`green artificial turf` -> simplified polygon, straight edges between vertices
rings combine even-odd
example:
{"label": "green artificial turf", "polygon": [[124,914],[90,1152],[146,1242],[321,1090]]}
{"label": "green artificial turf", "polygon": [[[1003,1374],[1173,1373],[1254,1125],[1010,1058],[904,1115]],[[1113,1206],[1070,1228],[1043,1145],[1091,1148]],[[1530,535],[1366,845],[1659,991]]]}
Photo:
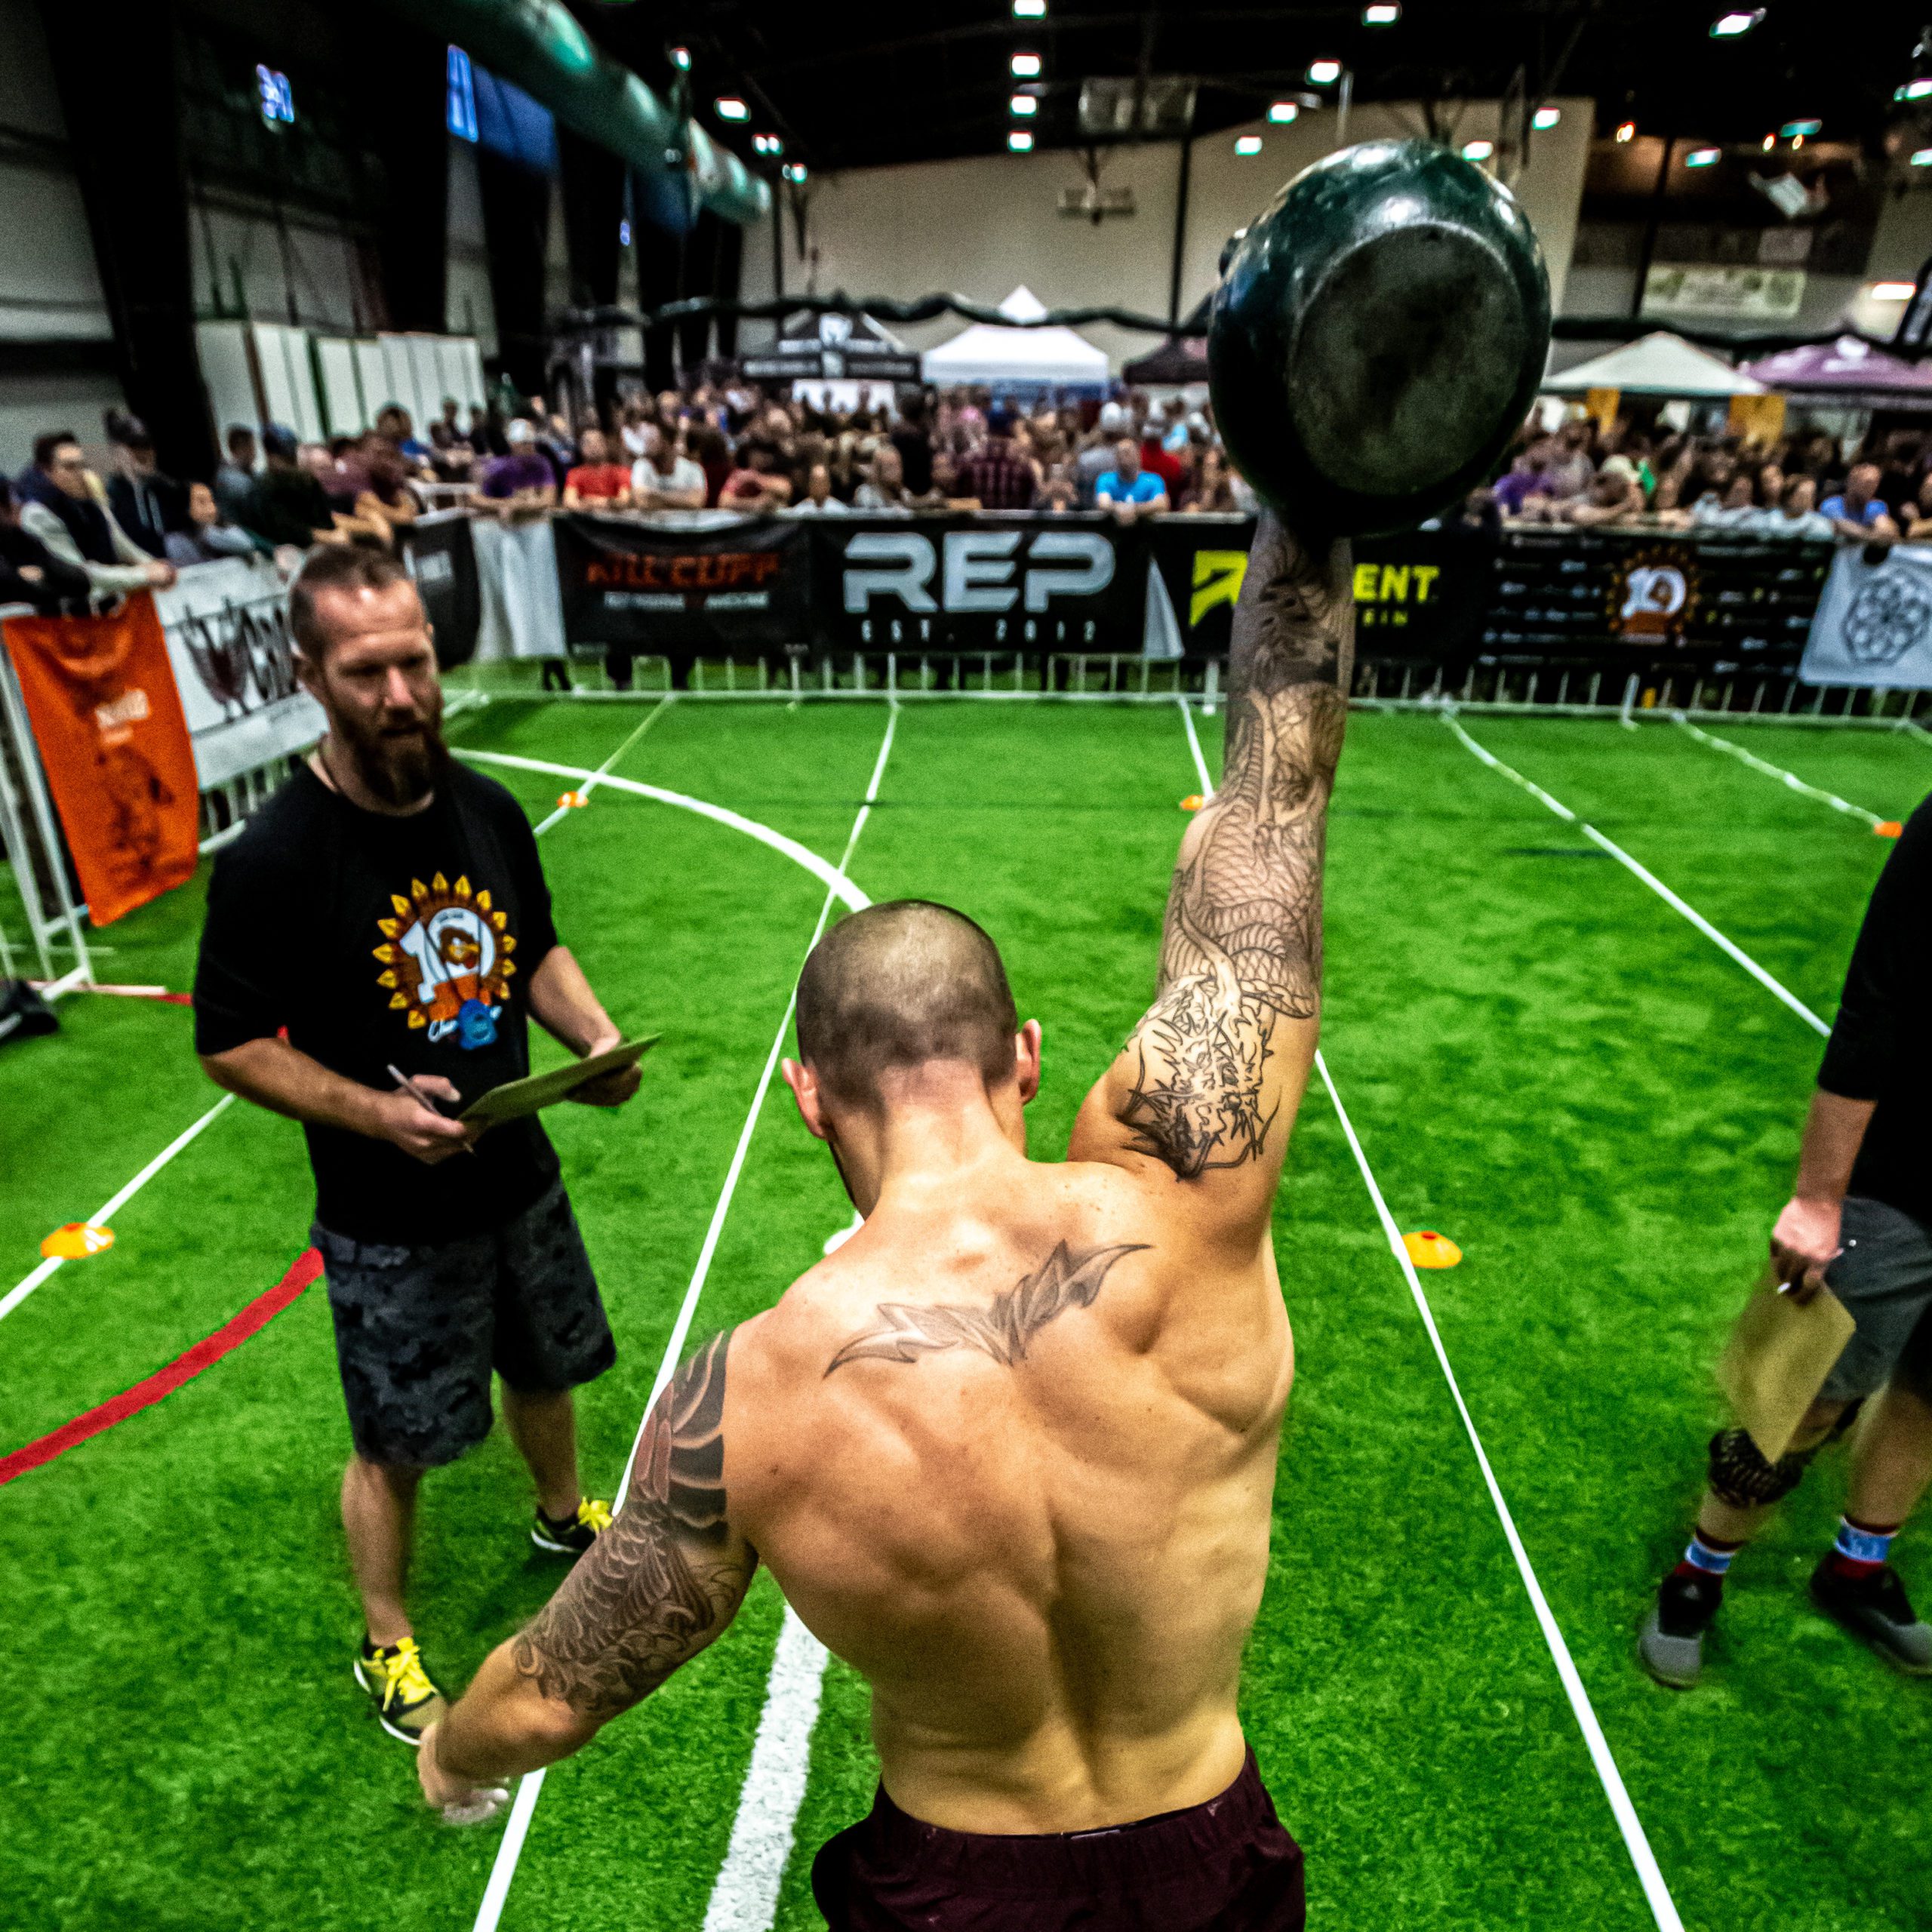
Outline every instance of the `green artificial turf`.
{"label": "green artificial turf", "polygon": [[[1679,1548],[1717,1411],[1709,1367],[1784,1192],[1820,1043],[1810,1030],[1618,864],[1422,716],[1355,718],[1331,827],[1326,1058],[1397,1221],[1449,1232],[1466,1259],[1422,1278],[1471,1414],[1685,1923],[1701,1932],[1901,1932],[1925,1927],[1921,1789],[1932,1706],[1811,1613],[1801,1591],[1842,1482],[1829,1458],[1734,1577],[1704,1687],[1673,1697],[1636,1671],[1631,1636],[1655,1577]],[[321,1289],[168,1401],[2,1490],[9,1694],[0,1723],[0,1921],[11,1928],[444,1927],[471,1923],[500,1832],[446,1830],[416,1807],[408,1755],[376,1730],[348,1673],[358,1627],[334,1511],[346,1439]],[[1300,1359],[1278,1490],[1270,1585],[1249,1651],[1243,1715],[1284,1817],[1309,1850],[1312,1924],[1324,1927],[1641,1928],[1651,1921],[1450,1395],[1319,1083],[1304,1104],[1277,1217],[1277,1251]],[[549,1116],[620,1345],[619,1366],[582,1396],[585,1467],[607,1491],[623,1464],[825,894],[782,855],[696,816],[606,788],[543,840],[561,927],[620,1022],[665,1035],[631,1108]],[[1079,1100],[1149,994],[1165,880],[1196,774],[1174,709],[909,704],[851,871],[869,895],[943,897],[989,926],[1048,1044],[1035,1151],[1058,1154]],[[1468,717],[1476,738],[1623,846],[1827,1019],[1864,897],[1889,847],[1865,829],[1670,728]],[[103,1399],[180,1352],[277,1278],[306,1238],[308,1182],[297,1130],[238,1103],[116,1216],[114,1251],[60,1270],[0,1327],[0,1453]],[[780,1621],[777,1592],[761,1578],[731,1635],[546,1783],[503,1920],[509,1932],[697,1932],[730,1832]],[[0,1294],[29,1270],[48,1227],[87,1214],[215,1099],[193,1065],[185,1009],[78,996],[55,1039],[0,1051]],[[836,860],[849,834],[888,721],[882,705],[677,704],[657,715],[615,771],[729,807]],[[413,1598],[431,1664],[454,1686],[555,1583],[524,1540],[524,1480],[501,1435],[426,1486]],[[850,1217],[829,1164],[775,1088],[758,1117],[694,1333],[765,1306]],[[1740,725],[1726,736],[1876,812],[1903,817],[1932,777],[1932,746],[1897,735]],[[810,1928],[809,1850],[870,1800],[863,1685],[832,1663],[777,1924]],[[454,722],[460,744],[594,770],[651,715],[648,706],[507,696]],[[101,977],[189,984],[200,883],[111,928]],[[540,821],[571,780],[490,766]],[[1901,1542],[1904,1574],[1932,1595],[1925,1536]]]}

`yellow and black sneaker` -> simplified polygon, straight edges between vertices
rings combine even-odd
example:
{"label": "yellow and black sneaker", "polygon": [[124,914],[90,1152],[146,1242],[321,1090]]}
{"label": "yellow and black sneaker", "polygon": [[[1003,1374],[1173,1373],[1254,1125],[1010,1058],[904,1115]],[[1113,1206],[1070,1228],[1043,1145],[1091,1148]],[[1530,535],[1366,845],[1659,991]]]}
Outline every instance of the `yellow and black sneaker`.
{"label": "yellow and black sneaker", "polygon": [[552,1518],[538,1506],[531,1531],[531,1542],[540,1550],[549,1554],[577,1558],[589,1550],[599,1534],[609,1528],[613,1517],[609,1503],[599,1499],[582,1498],[573,1515]]}
{"label": "yellow and black sneaker", "polygon": [[365,1636],[354,1666],[356,1680],[370,1697],[384,1731],[411,1746],[419,1746],[423,1731],[446,1714],[447,1702],[426,1672],[415,1639],[408,1637],[394,1646],[377,1647]]}

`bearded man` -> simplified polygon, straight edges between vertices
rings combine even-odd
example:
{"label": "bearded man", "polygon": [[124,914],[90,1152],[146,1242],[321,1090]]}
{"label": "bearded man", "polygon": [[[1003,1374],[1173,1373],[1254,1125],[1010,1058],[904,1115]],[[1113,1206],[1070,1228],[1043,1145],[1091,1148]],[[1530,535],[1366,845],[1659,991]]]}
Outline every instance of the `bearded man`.
{"label": "bearded man", "polygon": [[[451,760],[441,733],[441,700],[432,632],[414,583],[393,556],[358,546],[315,549],[291,586],[288,617],[300,681],[327,713],[328,737],[218,858],[211,879],[195,994],[197,1052],[217,1084],[304,1124],[317,1190],[314,1240],[324,1259],[352,1444],[342,1489],[343,1519],[366,1624],[354,1669],[386,1731],[414,1746],[444,1706],[420,1652],[403,1599],[415,1501],[423,1471],[454,1460],[490,1431],[491,1372],[502,1379],[504,1418],[537,1490],[531,1540],[544,1552],[574,1559],[610,1521],[608,1505],[580,1491],[571,1390],[611,1366],[615,1348],[552,1147],[534,1116],[480,1132],[451,1116],[483,1091],[528,1074],[529,1017],[581,1056],[600,1052],[620,1037],[557,932],[531,828],[509,792]],[[582,1085],[572,1099],[615,1106],[636,1091],[635,1066]]]}

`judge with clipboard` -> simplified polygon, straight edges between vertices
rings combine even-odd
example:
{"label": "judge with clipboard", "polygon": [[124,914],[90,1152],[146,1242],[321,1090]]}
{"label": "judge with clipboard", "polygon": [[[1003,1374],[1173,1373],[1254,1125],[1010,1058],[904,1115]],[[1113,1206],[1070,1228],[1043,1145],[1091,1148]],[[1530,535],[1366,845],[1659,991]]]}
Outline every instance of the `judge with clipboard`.
{"label": "judge with clipboard", "polygon": [[[537,1491],[530,1539],[544,1553],[572,1559],[590,1547],[610,1512],[579,1484],[571,1391],[611,1366],[615,1348],[552,1147],[534,1109],[553,1098],[615,1107],[635,1093],[645,1041],[624,1041],[556,931],[533,832],[510,793],[450,759],[441,736],[441,700],[431,632],[412,580],[387,554],[346,546],[313,550],[291,589],[289,618],[300,681],[328,713],[328,737],[216,862],[195,987],[197,1051],[218,1084],[303,1124],[317,1189],[313,1238],[323,1257],[353,1447],[342,1487],[343,1516],[366,1628],[353,1667],[384,1730],[412,1746],[443,1707],[403,1601],[415,1499],[423,1471],[456,1460],[491,1429],[493,1374],[500,1381],[505,1420]],[[528,1022],[532,1018],[586,1062],[583,1078],[530,1077]]]}
{"label": "judge with clipboard", "polygon": [[1654,1678],[1677,1689],[1696,1684],[1727,1572],[1826,1443],[1845,1434],[1869,1404],[1853,1446],[1846,1503],[1836,1540],[1813,1571],[1810,1591],[1817,1606],[1903,1674],[1932,1676],[1932,1626],[1920,1620],[1890,1560],[1896,1537],[1932,1480],[1932,801],[1915,812],[1887,861],[1866,913],[1807,1117],[1794,1192],[1772,1229],[1770,1271],[1740,1320],[1718,1371],[1737,1420],[1712,1438],[1706,1492],[1684,1557],[1665,1579],[1639,1635],[1640,1657]]}

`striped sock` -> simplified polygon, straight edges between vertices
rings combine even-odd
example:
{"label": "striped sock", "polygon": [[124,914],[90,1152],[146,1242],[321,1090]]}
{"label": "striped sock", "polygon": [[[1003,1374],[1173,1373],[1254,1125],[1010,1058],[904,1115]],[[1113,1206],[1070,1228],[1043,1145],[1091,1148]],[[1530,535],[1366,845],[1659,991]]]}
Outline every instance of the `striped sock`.
{"label": "striped sock", "polygon": [[1840,1527],[1829,1561],[1836,1574],[1853,1580],[1863,1580],[1875,1574],[1886,1564],[1891,1546],[1899,1532],[1899,1525],[1885,1528],[1869,1526],[1847,1515],[1841,1517]]}
{"label": "striped sock", "polygon": [[1744,1546],[1740,1543],[1730,1543],[1696,1530],[1674,1574],[1679,1576],[1694,1574],[1721,1579],[1726,1575],[1737,1553]]}

